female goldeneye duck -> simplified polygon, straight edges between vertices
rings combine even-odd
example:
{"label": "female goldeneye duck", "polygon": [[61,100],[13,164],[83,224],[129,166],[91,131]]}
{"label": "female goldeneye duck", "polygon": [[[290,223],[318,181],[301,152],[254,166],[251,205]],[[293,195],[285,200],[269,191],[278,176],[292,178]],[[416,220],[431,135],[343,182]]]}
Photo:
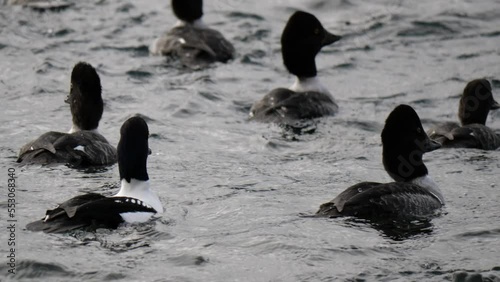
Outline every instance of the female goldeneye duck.
{"label": "female goldeneye duck", "polygon": [[71,77],[71,89],[66,102],[70,104],[73,124],[69,133],[56,132],[52,131],[42,135],[37,139],[28,143],[21,148],[17,162],[24,164],[40,164],[44,165],[58,163],[66,163],[73,167],[78,167],[108,165],[116,163],[117,159],[116,149],[97,131],[98,125],[103,113],[103,102],[101,94],[101,86],[100,79],[96,71],[90,64],[83,62],[79,62],[74,66]]}
{"label": "female goldeneye duck", "polygon": [[458,115],[461,125],[453,122],[444,123],[429,131],[430,138],[435,140],[442,144],[443,147],[452,148],[474,148],[488,150],[494,150],[500,147],[500,136],[491,129],[485,126],[486,121],[489,111],[500,108],[500,104],[494,100],[490,83],[485,79],[477,79],[471,81],[466,85],[459,103]]}
{"label": "female goldeneye duck", "polygon": [[331,201],[320,206],[317,215],[331,217],[352,216],[372,220],[401,220],[428,219],[438,209],[444,205],[444,199],[439,189],[435,183],[428,175],[428,171],[422,160],[423,154],[439,148],[439,144],[429,138],[422,128],[421,122],[416,112],[409,105],[399,105],[390,114],[387,119],[381,135],[383,150],[383,163],[386,171],[396,182],[387,183],[363,182],[348,188]]}
{"label": "female goldeneye duck", "polygon": [[253,105],[250,111],[250,118],[258,121],[265,122],[287,123],[295,120],[316,118],[336,114],[338,107],[329,91],[320,83],[316,76],[317,72],[315,58],[323,46],[329,45],[339,40],[341,37],[328,32],[314,15],[301,11],[297,11],[291,16],[282,33],[281,40],[282,55],[284,63],[289,72],[296,76],[296,82],[289,88],[278,88],[273,90]]}
{"label": "female goldeneye duck", "polygon": [[169,31],[159,38],[155,40],[150,47],[150,53],[157,55],[161,55],[178,57],[183,65],[194,69],[198,69],[206,66],[214,62],[221,62],[225,63],[233,58],[234,48],[232,44],[218,31],[210,28],[204,24],[202,20],[203,12],[203,4],[202,0],[172,0],[171,4],[174,13],[179,20],[177,24]]}
{"label": "female goldeneye duck", "polygon": [[118,160],[121,185],[119,192],[115,196],[107,197],[94,193],[85,194],[73,198],[46,212],[46,216],[42,219],[28,224],[27,229],[31,231],[43,231],[47,233],[60,233],[80,228],[109,228],[114,229],[124,222],[132,223],[137,222],[144,222],[150,219],[152,215],[163,212],[163,207],[158,197],[150,188],[147,170],[147,159],[149,152],[148,141],[149,133],[147,124],[142,118],[137,116],[128,119],[121,127],[121,136],[118,146]]}

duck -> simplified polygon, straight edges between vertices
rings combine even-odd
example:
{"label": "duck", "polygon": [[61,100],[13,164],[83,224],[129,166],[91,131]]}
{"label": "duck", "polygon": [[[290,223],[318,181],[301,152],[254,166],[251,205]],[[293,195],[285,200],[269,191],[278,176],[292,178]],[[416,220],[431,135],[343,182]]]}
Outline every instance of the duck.
{"label": "duck", "polygon": [[116,229],[123,223],[140,223],[149,221],[152,216],[163,212],[163,207],[159,198],[150,188],[149,177],[147,171],[147,159],[150,152],[148,144],[149,131],[147,123],[140,116],[134,116],[124,122],[120,130],[120,140],[118,146],[118,163],[121,186],[117,194],[110,197],[95,193],[88,193],[71,198],[51,210],[47,210],[44,218],[30,223],[26,226],[27,230],[36,232],[41,231],[48,233],[63,233],[77,229],[94,230],[98,228]]}
{"label": "duck", "polygon": [[419,116],[411,106],[402,104],[396,107],[387,118],[381,135],[383,150],[382,157],[384,168],[394,181],[389,183],[369,182],[362,182],[349,187],[329,202],[322,204],[316,214],[317,216],[334,218],[347,216],[369,220],[374,222],[389,221],[397,222],[421,219],[430,219],[445,203],[444,198],[438,186],[428,174],[428,170],[422,159],[424,153],[440,148],[440,144],[430,139],[423,128]]}
{"label": "duck", "polygon": [[333,34],[326,30],[315,16],[303,11],[297,11],[290,16],[281,36],[281,49],[284,65],[290,73],[296,76],[295,82],[289,88],[277,88],[268,93],[260,100],[254,103],[250,110],[249,119],[261,122],[267,122],[285,124],[293,123],[298,120],[309,119],[333,115],[338,112],[338,106],[330,92],[318,79],[315,57],[323,47],[331,44],[341,39],[341,36]]}
{"label": "duck", "polygon": [[233,46],[219,31],[210,28],[202,21],[203,11],[203,0],[172,0],[171,5],[174,13],[178,20],[174,27],[163,35],[153,41],[149,48],[151,54],[175,57],[185,66],[192,69],[200,69],[206,67],[215,62],[219,62],[226,63],[234,58],[235,50]]}
{"label": "duck", "polygon": [[485,79],[475,79],[467,83],[460,100],[458,114],[460,124],[453,122],[449,122],[443,123],[433,128],[428,131],[430,138],[440,143],[443,148],[473,148],[485,150],[494,150],[500,147],[500,135],[485,125],[490,110],[495,110],[500,108],[500,104],[494,99],[490,82]]}
{"label": "duck", "polygon": [[72,71],[70,92],[65,102],[69,104],[72,116],[72,126],[68,133],[52,131],[43,134],[36,139],[26,144],[21,148],[16,162],[23,165],[30,164],[50,165],[53,164],[67,164],[72,167],[78,168],[92,166],[103,166],[115,164],[117,160],[117,153],[115,147],[110,144],[105,137],[98,132],[98,126],[103,113],[103,104],[101,82],[98,74],[93,66],[85,62],[79,62],[74,67]]}

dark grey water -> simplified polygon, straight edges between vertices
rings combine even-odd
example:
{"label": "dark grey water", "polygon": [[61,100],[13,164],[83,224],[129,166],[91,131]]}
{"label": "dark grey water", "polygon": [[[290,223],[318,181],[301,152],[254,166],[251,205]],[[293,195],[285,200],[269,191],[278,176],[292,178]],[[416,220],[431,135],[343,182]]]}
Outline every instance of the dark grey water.
{"label": "dark grey water", "polygon": [[[499,1],[370,1],[259,1],[225,0],[205,1],[205,21],[225,34],[239,51],[233,62],[193,73],[167,65],[163,58],[148,56],[148,44],[175,23],[167,0],[76,1],[72,8],[59,12],[41,13],[16,6],[0,6],[0,89],[2,105],[0,151],[2,196],[0,214],[1,280],[67,281],[100,280],[139,281],[453,281],[466,273],[480,273],[485,281],[500,281],[500,151],[440,150],[425,155],[432,178],[439,184],[448,204],[425,232],[402,238],[387,235],[362,222],[308,218],[323,202],[328,201],[349,186],[363,180],[390,181],[381,164],[380,130],[388,113],[401,102],[414,106],[428,129],[434,121],[455,121],[459,95],[468,81],[482,76],[492,80],[495,95],[499,100],[500,14]],[[106,106],[99,130],[114,144],[118,142],[120,125],[133,113],[147,115],[151,133],[150,146],[153,150],[148,166],[152,184],[166,207],[166,212],[154,222],[138,226],[125,226],[115,231],[101,230],[94,234],[50,235],[27,232],[22,228],[54,205],[82,192],[115,193],[119,184],[117,166],[94,174],[63,167],[15,167],[14,160],[21,145],[49,130],[68,131],[71,125],[69,107],[63,101],[68,92],[71,68],[81,59],[94,65],[100,73]],[[337,117],[321,119],[314,135],[289,136],[276,126],[245,121],[251,104],[273,88],[294,83],[281,61],[279,38],[285,22],[296,8],[314,13],[328,30],[344,36],[343,40],[325,48],[317,58],[320,77],[336,98],[341,109]],[[17,276],[7,276],[7,237],[6,176],[8,167],[17,168]],[[500,112],[491,112],[487,125],[500,130]]]}

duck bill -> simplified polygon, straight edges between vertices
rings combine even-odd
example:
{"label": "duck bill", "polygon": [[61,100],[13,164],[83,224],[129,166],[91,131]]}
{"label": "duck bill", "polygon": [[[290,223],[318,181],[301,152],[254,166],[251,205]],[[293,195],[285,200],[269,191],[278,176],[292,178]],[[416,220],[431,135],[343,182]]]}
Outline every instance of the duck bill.
{"label": "duck bill", "polygon": [[423,146],[424,152],[430,152],[435,150],[441,148],[442,145],[436,141],[433,140],[429,138],[428,137]]}
{"label": "duck bill", "polygon": [[322,46],[326,46],[331,44],[341,39],[342,37],[328,32],[328,31],[325,30],[325,34],[323,39],[322,42]]}
{"label": "duck bill", "polygon": [[493,100],[493,102],[490,108],[492,110],[500,109],[500,105],[497,101]]}

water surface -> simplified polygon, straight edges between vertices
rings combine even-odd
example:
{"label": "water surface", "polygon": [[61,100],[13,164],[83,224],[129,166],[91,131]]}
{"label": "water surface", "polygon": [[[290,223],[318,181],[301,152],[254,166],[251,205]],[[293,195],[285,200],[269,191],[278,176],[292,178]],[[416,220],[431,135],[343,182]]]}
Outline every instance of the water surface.
{"label": "water surface", "polygon": [[[237,49],[236,60],[194,73],[167,62],[164,58],[148,56],[148,45],[175,23],[167,0],[78,1],[66,11],[42,13],[18,6],[0,6],[0,90],[2,102],[0,152],[2,190],[8,167],[17,168],[17,277],[7,276],[7,265],[0,264],[0,276],[7,280],[61,281],[104,280],[133,281],[451,281],[466,273],[480,273],[486,281],[500,281],[500,151],[440,150],[426,154],[425,161],[434,180],[440,185],[447,205],[426,231],[404,237],[387,235],[365,223],[344,219],[318,219],[307,217],[347,187],[361,181],[390,181],[381,164],[380,133],[386,117],[395,106],[404,102],[414,107],[428,129],[434,122],[456,120],[459,95],[469,80],[484,77],[493,82],[494,94],[499,101],[500,11],[497,0],[475,1],[371,1],[249,1],[233,0],[205,1],[205,22],[224,33]],[[118,166],[94,173],[64,167],[16,167],[14,161],[21,145],[49,130],[66,131],[72,126],[69,108],[63,101],[69,91],[70,70],[80,59],[95,65],[102,80],[105,110],[99,131],[114,144],[118,143],[120,125],[135,112],[146,116],[151,131],[150,146],[153,152],[147,161],[151,183],[166,207],[166,212],[150,223],[88,233],[54,235],[26,232],[24,225],[43,216],[45,210],[82,192],[96,192],[110,195],[118,191]],[[314,134],[295,136],[276,126],[246,121],[251,104],[272,89],[294,83],[282,64],[279,37],[287,18],[297,8],[314,13],[329,31],[343,36],[343,40],[324,48],[316,60],[321,79],[339,102],[339,115],[319,120]],[[488,126],[500,130],[500,112],[491,112]],[[7,232],[0,231],[2,258],[7,251]],[[6,201],[2,198],[0,220],[6,225]]]}

